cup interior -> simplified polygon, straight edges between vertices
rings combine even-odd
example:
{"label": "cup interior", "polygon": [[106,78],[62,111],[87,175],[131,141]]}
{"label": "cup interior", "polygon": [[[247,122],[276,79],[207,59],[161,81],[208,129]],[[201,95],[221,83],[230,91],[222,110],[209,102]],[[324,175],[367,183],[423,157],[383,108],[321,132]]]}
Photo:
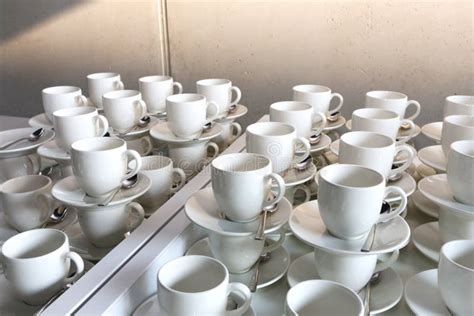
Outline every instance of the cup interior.
{"label": "cup interior", "polygon": [[119,76],[119,74],[110,72],[101,72],[103,73],[98,73],[90,74],[86,77],[89,79],[101,79],[112,78],[118,76]]}
{"label": "cup interior", "polygon": [[140,92],[135,90],[114,90],[116,91],[111,91],[104,94],[103,97],[103,98],[110,99],[119,99],[132,97],[141,96]]}
{"label": "cup interior", "polygon": [[207,86],[222,85],[226,85],[230,83],[230,80],[224,79],[205,79],[197,81],[197,85]]}
{"label": "cup interior", "polygon": [[142,160],[142,165],[141,170],[149,170],[147,171],[161,169],[170,165],[172,165],[172,161],[170,158],[156,155],[157,156],[152,156],[142,157],[141,162]]}
{"label": "cup interior", "polygon": [[217,157],[212,162],[212,166],[216,169],[222,171],[236,173],[249,172],[261,169],[267,167],[271,163],[269,159],[265,156],[256,154],[248,153],[238,153],[234,154],[229,154]]}
{"label": "cup interior", "polygon": [[360,108],[362,109],[358,109],[353,112],[353,117],[358,117],[370,119],[395,119],[399,118],[398,114],[392,111],[387,110],[383,109],[371,108]]}
{"label": "cup interior", "polygon": [[380,134],[372,132],[360,131],[350,132],[346,133],[341,136],[341,142],[345,143],[354,147],[365,148],[383,148],[388,147],[394,145],[394,141],[390,137]]}
{"label": "cup interior", "polygon": [[54,112],[53,111],[53,116],[58,117],[71,117],[75,116],[84,115],[97,112],[97,109],[92,107],[86,106],[83,106],[79,107],[74,107],[61,109]]}
{"label": "cup interior", "polygon": [[305,111],[313,108],[310,104],[301,102],[293,101],[283,101],[281,102],[277,102],[272,104],[270,108],[281,111]]}
{"label": "cup interior", "polygon": [[42,92],[46,94],[54,95],[61,94],[65,94],[72,93],[80,91],[80,88],[72,86],[54,86],[56,87],[51,87],[43,89]]}
{"label": "cup interior", "polygon": [[302,85],[298,85],[293,87],[293,90],[298,92],[313,93],[318,93],[331,92],[330,88],[329,88],[325,86],[309,84],[306,84]]}
{"label": "cup interior", "polygon": [[225,267],[216,260],[208,257],[200,256],[185,256],[173,260],[165,264],[160,270],[158,274],[158,282],[169,291],[185,293],[196,293],[208,291],[222,284],[227,278],[228,273]]}
{"label": "cup interior", "polygon": [[464,140],[460,141],[452,142],[451,146],[451,150],[461,155],[465,156],[469,158],[474,159],[474,140]]}
{"label": "cup interior", "polygon": [[450,262],[463,269],[469,270],[474,273],[474,241],[470,240],[454,240],[443,245],[441,251],[444,255]]}
{"label": "cup interior", "polygon": [[52,181],[51,179],[45,176],[41,175],[27,175],[11,179],[3,183],[0,188],[0,191],[10,194],[19,194],[33,192],[41,189],[49,185]]}
{"label": "cup interior", "polygon": [[152,76],[146,76],[139,79],[140,82],[148,83],[155,82],[161,82],[171,80],[171,77],[169,76],[154,75]]}
{"label": "cup interior", "polygon": [[474,116],[470,115],[452,115],[444,118],[444,123],[446,123],[460,127],[470,128],[474,128]]}
{"label": "cup interior", "polygon": [[373,187],[384,183],[384,177],[376,171],[365,167],[355,165],[343,164],[334,164],[323,168],[318,175],[325,181],[335,186],[350,188],[364,188]]}
{"label": "cup interior", "polygon": [[407,96],[404,94],[399,92],[389,91],[371,91],[367,93],[367,96],[374,98],[381,99],[400,100],[407,99]]}
{"label": "cup interior", "polygon": [[2,252],[5,257],[12,259],[32,259],[46,255],[60,248],[67,240],[66,234],[54,229],[36,229],[17,234],[6,241],[3,245]]}
{"label": "cup interior", "polygon": [[454,103],[462,105],[469,105],[474,106],[474,96],[462,95],[452,95],[454,96],[449,96],[445,99],[448,101],[452,103]]}
{"label": "cup interior", "polygon": [[276,122],[258,122],[260,123],[255,123],[247,127],[247,131],[252,134],[263,136],[282,136],[290,134],[296,131],[293,126],[287,124]]}
{"label": "cup interior", "polygon": [[205,97],[203,95],[190,93],[187,93],[183,94],[175,94],[167,97],[167,101],[175,103],[194,102],[203,100]]}
{"label": "cup interior", "polygon": [[107,137],[95,137],[91,138],[88,138],[76,141],[71,146],[72,150],[83,152],[92,152],[105,151],[114,149],[119,148],[125,145],[125,141],[117,138]]}

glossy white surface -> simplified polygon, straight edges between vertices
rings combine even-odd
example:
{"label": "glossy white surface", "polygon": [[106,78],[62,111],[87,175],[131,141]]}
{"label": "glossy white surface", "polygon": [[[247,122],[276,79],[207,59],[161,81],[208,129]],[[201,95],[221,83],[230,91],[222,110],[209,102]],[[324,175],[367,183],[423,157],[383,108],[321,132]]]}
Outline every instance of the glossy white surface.
{"label": "glossy white surface", "polygon": [[[0,151],[0,158],[6,158],[17,157],[30,154],[35,152],[38,147],[54,138],[55,134],[52,130],[45,130],[43,134],[35,141],[31,142],[25,139],[25,140],[1,150]],[[24,128],[20,128],[7,130],[0,132],[0,147],[13,141],[23,138],[28,138],[30,134],[37,130],[37,128],[29,127]]]}
{"label": "glossy white surface", "polygon": [[155,139],[169,143],[185,144],[188,143],[204,142],[216,137],[222,133],[222,128],[219,123],[213,124],[212,128],[204,131],[198,135],[194,138],[183,138],[175,135],[171,130],[168,122],[160,122],[152,127],[150,130],[150,135]]}
{"label": "glossy white surface", "polygon": [[431,223],[426,223],[419,226],[414,229],[413,234],[412,241],[415,246],[420,252],[428,258],[438,263],[439,257],[439,252],[443,243],[442,243],[440,235],[439,226],[439,222],[429,222]]}
{"label": "glossy white surface", "polygon": [[421,162],[434,169],[438,172],[446,172],[447,164],[447,160],[443,152],[441,145],[435,145],[431,146],[425,147],[418,151],[418,157]]}
{"label": "glossy white surface", "polygon": [[450,149],[451,143],[462,140],[474,140],[474,115],[452,115],[444,118],[441,139],[441,146],[446,157]]}
{"label": "glossy white surface", "polygon": [[150,128],[162,121],[158,118],[153,116],[150,116],[150,121],[147,125],[140,127],[136,127],[132,130],[125,134],[121,134],[111,128],[109,130],[110,135],[113,136],[119,136],[120,138],[127,139],[135,139],[139,137],[148,136],[149,134]]}
{"label": "glossy white surface", "polygon": [[421,128],[421,132],[427,137],[435,141],[436,142],[440,142],[441,140],[441,136],[442,132],[443,122],[434,122],[426,124]]}
{"label": "glossy white surface", "polygon": [[439,216],[439,211],[440,207],[438,205],[427,198],[418,190],[416,190],[411,197],[413,204],[422,212],[432,217],[437,219]]}
{"label": "glossy white surface", "polygon": [[178,94],[183,92],[183,88],[180,82],[173,81],[173,77],[167,76],[162,76],[157,75],[153,76],[148,76],[139,78],[139,87],[142,97],[146,104],[148,112],[153,114],[158,113],[164,112],[166,109],[166,98],[171,95],[175,93],[174,89],[176,86],[177,90],[176,93]]}
{"label": "glossy white surface", "polygon": [[53,124],[47,117],[45,113],[41,113],[41,114],[36,115],[31,118],[28,120],[28,124],[32,127],[37,128],[42,128],[51,129],[53,128]]}
{"label": "glossy white surface", "polygon": [[220,117],[225,117],[228,111],[230,106],[237,105],[241,98],[241,91],[237,86],[233,86],[231,81],[226,79],[204,79],[196,82],[196,89],[197,93],[205,96],[207,100],[215,102],[219,106],[218,115]]}
{"label": "glossy white surface", "polygon": [[58,162],[71,163],[71,155],[64,149],[58,146],[57,142],[54,140],[52,140],[40,146],[37,151],[38,155],[39,155],[45,158],[53,160]]}
{"label": "glossy white surface", "polygon": [[[337,112],[342,108],[343,104],[343,96],[338,93],[332,93],[330,88],[324,86],[311,84],[301,84],[293,87],[293,100],[308,103],[313,106],[313,110],[316,112],[321,112],[327,115],[327,114]],[[330,104],[333,98],[338,99],[337,105],[330,110]]]}
{"label": "glossy white surface", "polygon": [[245,106],[240,104],[237,104],[236,109],[234,110],[226,116],[215,121],[220,122],[225,121],[234,120],[243,116],[247,114],[248,110],[249,109]]}
{"label": "glossy white surface", "polygon": [[474,196],[473,192],[474,184],[474,140],[465,140],[463,141],[458,141],[451,144],[451,148],[448,154],[447,175],[447,179],[450,187],[456,200],[469,205],[474,205]]}
{"label": "glossy white surface", "polygon": [[114,73],[109,73],[106,72],[102,73],[96,73],[87,75],[87,79],[89,95],[91,102],[99,109],[103,108],[102,102],[103,103],[102,97],[105,93],[116,90],[120,90],[124,89],[124,85],[121,79],[120,74]]}
{"label": "glossy white surface", "polygon": [[[408,97],[404,94],[399,92],[389,91],[371,91],[366,93],[365,104],[365,108],[380,108],[385,109],[396,112],[402,119],[406,118],[413,120],[419,115],[421,108],[420,103],[414,100],[408,100]],[[408,117],[407,116],[407,109],[411,106],[415,108],[414,113]]]}

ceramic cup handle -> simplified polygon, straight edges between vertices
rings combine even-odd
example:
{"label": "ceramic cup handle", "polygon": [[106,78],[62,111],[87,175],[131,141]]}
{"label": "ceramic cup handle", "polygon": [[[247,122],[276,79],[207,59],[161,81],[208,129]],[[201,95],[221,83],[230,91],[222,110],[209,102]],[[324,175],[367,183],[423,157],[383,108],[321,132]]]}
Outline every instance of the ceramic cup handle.
{"label": "ceramic cup handle", "polygon": [[405,210],[407,203],[407,197],[405,192],[400,187],[394,186],[390,186],[385,188],[385,197],[389,195],[391,193],[400,195],[401,200],[399,205],[395,210],[388,213],[381,214],[379,218],[378,222],[385,222],[393,218],[401,213]]}
{"label": "ceramic cup handle", "polygon": [[108,121],[106,117],[102,115],[99,115],[96,117],[98,124],[99,122],[98,127],[97,135],[102,137],[103,136],[108,132],[109,126]]}
{"label": "ceramic cup handle", "polygon": [[136,109],[136,113],[138,113],[137,117],[137,121],[138,120],[146,115],[147,111],[146,103],[142,100],[137,100],[135,103]]}
{"label": "ceramic cup handle", "polygon": [[223,315],[228,316],[240,316],[244,314],[250,307],[251,299],[251,293],[248,287],[241,283],[233,282],[228,284],[227,295],[231,297],[238,297],[243,299],[243,304],[234,310],[224,312]]}
{"label": "ceramic cup handle", "polygon": [[183,91],[183,87],[181,83],[176,81],[174,82],[173,83],[173,88],[177,87],[175,88],[177,88],[177,93],[173,93],[176,94],[181,94]]}
{"label": "ceramic cup handle", "polygon": [[76,269],[74,270],[76,271],[73,276],[69,277],[64,280],[64,285],[69,284],[74,282],[81,276],[84,271],[84,264],[83,260],[80,256],[80,255],[75,252],[74,252],[69,251],[66,255],[66,259],[70,259],[73,264],[74,264]]}
{"label": "ceramic cup handle", "polygon": [[114,85],[115,90],[122,90],[124,89],[124,85],[122,81],[118,80],[119,81],[115,81],[113,85]]}
{"label": "ceramic cup handle", "polygon": [[231,91],[235,92],[235,99],[228,105],[231,106],[237,105],[241,98],[241,90],[236,86],[232,86],[230,89],[231,93],[233,92]]}
{"label": "ceramic cup handle", "polygon": [[401,165],[401,166],[391,170],[389,174],[389,177],[399,174],[403,172],[410,167],[412,163],[415,156],[415,152],[413,151],[412,147],[406,144],[402,144],[404,145],[397,146],[395,149],[394,158],[400,153],[402,152],[406,152],[408,154],[408,158],[406,162]]}
{"label": "ceramic cup handle", "polygon": [[305,197],[303,203],[304,203],[308,202],[311,198],[311,192],[309,188],[305,185],[300,185],[296,187],[294,191],[294,194],[299,190],[303,191],[305,195]]}
{"label": "ceramic cup handle", "polygon": [[[127,161],[126,165],[128,166],[130,165],[134,165],[133,169],[125,174],[123,178],[122,177],[122,181],[127,179],[137,174],[140,169],[141,169],[142,163],[141,157],[139,153],[137,151],[133,150],[127,150],[125,153]],[[132,161],[135,160],[135,164],[130,164],[131,160]]]}
{"label": "ceramic cup handle", "polygon": [[27,173],[30,174],[39,174],[39,173],[41,170],[41,159],[39,155],[35,154],[31,154],[26,157],[28,165],[27,166]]}
{"label": "ceramic cup handle", "polygon": [[130,209],[130,217],[134,212],[138,214],[138,216],[135,221],[130,220],[128,227],[128,232],[131,232],[139,226],[143,221],[145,217],[145,212],[143,208],[139,203],[135,202],[131,202],[128,206]]}
{"label": "ceramic cup handle", "polygon": [[285,240],[286,236],[286,233],[282,230],[280,230],[278,231],[279,235],[279,239],[275,242],[263,248],[262,253],[272,252],[273,251],[277,249],[282,245]]}
{"label": "ceramic cup handle", "polygon": [[231,138],[230,136],[229,143],[230,143],[234,142],[242,133],[242,128],[240,124],[236,122],[233,122],[231,125],[232,131]]}
{"label": "ceramic cup handle", "polygon": [[75,101],[78,106],[88,106],[89,103],[87,97],[86,97],[83,95],[78,95],[77,97],[76,95]]}
{"label": "ceramic cup handle", "polygon": [[377,262],[374,272],[374,273],[382,271],[388,268],[398,259],[399,255],[399,250],[395,250],[392,254],[388,260],[384,261]]}
{"label": "ceramic cup handle", "polygon": [[184,172],[181,168],[173,168],[172,172],[173,174],[178,176],[179,177],[179,181],[177,182],[176,186],[171,189],[171,193],[175,193],[176,192],[184,186],[186,178],[186,174]]}
{"label": "ceramic cup handle", "polygon": [[211,148],[213,149],[213,153],[211,157],[208,158],[212,159],[218,156],[219,152],[219,148],[217,144],[213,142],[209,142],[207,145],[207,149]]}
{"label": "ceramic cup handle", "polygon": [[275,173],[269,174],[269,178],[275,181],[277,185],[276,184],[277,190],[277,194],[275,198],[269,201],[264,201],[263,206],[264,207],[266,207],[274,204],[279,202],[284,196],[285,192],[285,183],[282,177]]}
{"label": "ceramic cup handle", "polygon": [[[313,133],[317,135],[321,134],[325,127],[327,122],[326,117],[326,115],[321,112],[315,112],[313,115],[313,126],[312,133]],[[315,123],[318,123],[318,121],[320,126],[319,127],[315,129],[314,127]]]}
{"label": "ceramic cup handle", "polygon": [[341,94],[337,93],[332,93],[331,96],[331,100],[330,98],[331,102],[333,98],[335,98],[339,99],[339,103],[338,104],[334,109],[330,110],[327,111],[332,114],[333,113],[340,111],[341,108],[343,104],[343,96]]}
{"label": "ceramic cup handle", "polygon": [[216,102],[212,101],[208,101],[210,102],[207,102],[207,108],[206,112],[209,113],[209,109],[213,107],[213,111],[211,111],[212,115],[211,113],[206,119],[210,122],[214,121],[218,116],[219,114],[219,106]]}
{"label": "ceramic cup handle", "polygon": [[[301,162],[308,158],[310,154],[311,146],[308,140],[308,139],[302,137],[298,137],[294,139],[293,151],[294,149],[294,158],[292,162],[292,164],[296,164]],[[297,150],[302,147],[304,151],[302,155],[296,155]]]}
{"label": "ceramic cup handle", "polygon": [[395,143],[397,144],[401,144],[405,143],[413,137],[416,131],[415,129],[415,125],[413,121],[408,119],[404,119],[400,121],[400,125],[409,125],[410,134],[407,136],[401,138]]}
{"label": "ceramic cup handle", "polygon": [[140,141],[144,148],[143,155],[144,156],[146,156],[152,152],[153,146],[149,137],[147,136],[143,137],[142,137]]}
{"label": "ceramic cup handle", "polygon": [[407,103],[406,109],[407,111],[410,106],[410,105],[414,105],[415,109],[415,113],[406,119],[412,120],[412,121],[416,118],[417,118],[420,113],[421,107],[420,103],[418,101],[412,100],[408,100]]}

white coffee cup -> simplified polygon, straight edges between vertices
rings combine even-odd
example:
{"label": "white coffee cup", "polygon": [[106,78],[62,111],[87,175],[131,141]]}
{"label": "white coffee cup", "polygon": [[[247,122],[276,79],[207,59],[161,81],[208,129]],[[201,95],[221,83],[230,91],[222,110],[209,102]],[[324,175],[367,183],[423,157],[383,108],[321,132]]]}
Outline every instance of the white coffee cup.
{"label": "white coffee cup", "polygon": [[81,106],[87,106],[88,102],[86,97],[82,95],[82,92],[80,88],[72,86],[54,86],[42,90],[42,96],[43,106],[46,116],[51,123],[53,120],[53,112],[61,109],[74,107]]}
{"label": "white coffee cup", "polygon": [[[383,175],[376,171],[362,166],[343,164],[336,164],[327,166],[320,170],[318,178],[318,203],[321,217],[328,231],[335,236],[342,239],[357,239],[366,235],[374,224],[387,221],[401,213],[406,208],[407,198],[405,193],[401,188],[394,186],[386,187]],[[400,195],[400,204],[395,210],[385,214],[380,214],[381,207],[384,199],[390,193]]]}
{"label": "white coffee cup", "polygon": [[456,199],[465,204],[474,205],[474,190],[473,192],[474,184],[474,140],[462,140],[451,143],[451,148],[448,154],[447,173],[447,177],[449,185]]}
{"label": "white coffee cup", "polygon": [[104,136],[108,131],[108,121],[103,115],[99,115],[97,109],[93,107],[86,106],[84,107],[79,107],[62,109],[54,112],[53,115],[53,121],[55,133],[55,140],[59,147],[69,151],[71,144],[76,141],[81,139],[93,137]]}
{"label": "white coffee cup", "polygon": [[[215,120],[218,115],[219,107],[217,103],[212,101],[208,102],[205,96],[198,94],[193,94],[187,93],[183,94],[172,95],[166,98],[166,108],[169,127],[174,134],[179,137],[190,139],[197,137],[201,134],[204,126],[207,122]],[[208,116],[207,113],[213,113]]]}
{"label": "white coffee cup", "polygon": [[212,255],[226,266],[230,273],[239,274],[247,272],[252,268],[259,258],[262,253],[269,253],[279,248],[283,244],[286,234],[282,231],[279,232],[279,240],[270,244],[265,247],[265,240],[256,240],[254,235],[239,235],[223,234],[219,232],[207,230]]}
{"label": "white coffee cup", "polygon": [[[311,135],[320,134],[323,130],[326,124],[326,116],[321,112],[315,112],[313,108],[310,104],[296,101],[283,101],[274,103],[270,107],[270,121],[275,122],[282,122],[293,126],[296,130],[297,137],[309,138]],[[316,123],[320,127],[315,128]]]}
{"label": "white coffee cup", "polygon": [[[128,150],[125,141],[121,139],[113,137],[95,137],[77,141],[71,145],[71,155],[74,175],[80,187],[89,195],[95,197],[105,197],[119,187],[124,180],[137,174],[141,166],[141,158],[138,152],[132,150]],[[127,165],[130,160],[135,160],[135,167],[132,171],[127,171]]]}
{"label": "white coffee cup", "polygon": [[363,303],[360,297],[351,289],[338,283],[326,280],[321,280],[317,279],[300,282],[288,291],[286,297],[286,316],[311,315],[335,315],[339,316],[348,315],[355,315],[362,316],[364,313]]}
{"label": "white coffee cup", "polygon": [[471,116],[467,115],[452,115],[444,118],[441,139],[441,143],[443,151],[446,157],[448,157],[448,153],[450,149],[451,144],[456,141],[463,140],[474,140],[474,115]]}
{"label": "white coffee cup", "polygon": [[[371,132],[359,131],[357,132],[349,132],[342,135],[340,139],[339,154],[339,163],[346,164],[353,164],[363,166],[377,171],[384,176],[386,180],[392,176],[399,174],[403,172],[410,167],[415,156],[415,153],[411,147],[405,144],[396,146],[394,141],[390,137],[380,134]],[[402,165],[392,169],[395,159],[401,152],[405,152],[408,158]]]}
{"label": "white coffee cup", "polygon": [[147,111],[146,104],[141,98],[140,92],[135,90],[120,90],[106,93],[102,96],[104,113],[111,127],[118,132],[124,132],[137,125],[137,124],[142,117],[146,115]]}
{"label": "white coffee cup", "polygon": [[456,240],[447,243],[442,246],[440,253],[440,258],[438,266],[438,286],[442,299],[449,309],[454,315],[472,315],[473,310],[474,284],[474,240]]}
{"label": "white coffee cup", "polygon": [[[15,235],[6,241],[2,246],[3,264],[6,278],[9,282],[15,293],[20,299],[30,305],[41,305],[45,303],[55,294],[67,284],[72,283],[78,279],[84,270],[84,263],[80,256],[76,253],[70,251],[68,237],[64,232],[53,229],[35,229]],[[70,266],[71,261],[75,265],[75,272],[73,276],[69,276]]]}
{"label": "white coffee cup", "polygon": [[414,105],[415,109],[415,113],[406,118],[413,121],[419,115],[421,108],[420,103],[414,100],[408,100],[408,97],[404,94],[398,92],[390,91],[371,91],[366,93],[365,104],[365,108],[377,108],[386,109],[397,113],[401,119],[405,118],[407,109],[410,105]]}
{"label": "white coffee cup", "polygon": [[[162,156],[150,156],[142,158],[142,167],[140,172],[146,175],[152,182],[151,186],[145,194],[138,198],[138,202],[151,212],[156,210],[168,200],[171,194],[176,192],[185,184],[186,176],[183,170],[179,168],[173,168],[173,163],[170,158]],[[175,178],[180,178],[176,183]],[[177,185],[173,187],[174,183]]]}
{"label": "white coffee cup", "polygon": [[52,201],[50,194],[52,186],[52,180],[45,176],[41,175],[28,175],[11,179],[5,182],[0,185],[0,201],[5,215],[5,219],[12,227],[21,232],[40,227],[47,222],[53,210]]}
{"label": "white coffee cup", "polygon": [[[185,173],[187,178],[191,177],[202,170],[209,162],[209,161],[218,156],[219,152],[219,147],[214,142],[191,142],[186,144],[170,143],[168,145],[168,153],[173,162],[174,167],[182,169]],[[209,149],[212,149],[212,155],[208,156]]]}
{"label": "white coffee cup", "polygon": [[[211,164],[211,175],[213,192],[220,209],[230,220],[238,222],[248,222],[253,220],[258,217],[264,207],[272,205],[278,202],[284,197],[285,189],[285,183],[282,177],[276,173],[272,173],[272,164],[270,159],[265,156],[252,153],[235,153],[220,156],[214,159]],[[272,186],[272,179],[276,182],[277,193],[275,198],[271,200],[267,200],[270,194]]]}
{"label": "white coffee cup", "polygon": [[[340,111],[343,104],[343,96],[338,93],[331,93],[331,89],[327,87],[319,85],[307,84],[299,85],[293,87],[293,100],[303,102],[312,105],[315,113],[320,112],[329,115],[336,112]],[[339,102],[337,106],[330,111],[330,104],[333,98],[339,99]]]}
{"label": "white coffee cup", "polygon": [[[410,119],[400,119],[400,116],[396,112],[389,110],[374,108],[362,108],[354,111],[352,115],[352,124],[351,131],[367,131],[374,132],[385,135],[398,142],[397,144],[405,143],[409,140],[413,138],[415,131],[415,124]],[[407,136],[397,140],[399,131],[401,125],[409,125],[410,129],[410,134]]]}
{"label": "white coffee cup", "polygon": [[[233,86],[231,81],[226,79],[204,79],[196,82],[197,93],[205,96],[207,100],[217,103],[219,109],[218,113],[218,117],[223,117],[227,116],[228,111],[230,107],[237,105],[241,98],[241,91],[237,86]],[[236,97],[232,100],[232,92],[234,92]]]}
{"label": "white coffee cup", "polygon": [[[298,163],[304,161],[310,154],[311,145],[306,138],[296,136],[296,129],[291,125],[278,122],[258,122],[247,127],[246,134],[246,146],[247,152],[259,154],[266,156],[271,159],[273,172],[278,173],[282,172],[293,167]],[[296,155],[298,147],[304,147],[304,153]]]}
{"label": "white coffee cup", "polygon": [[139,78],[139,88],[143,98],[147,106],[148,112],[152,114],[163,113],[166,109],[166,98],[171,95],[175,94],[174,89],[176,86],[177,90],[177,94],[181,94],[183,91],[183,87],[180,82],[173,81],[173,78],[169,76],[154,75],[152,76],[147,76]]}
{"label": "white coffee cup", "polygon": [[124,90],[124,85],[119,74],[107,72],[99,73],[89,74],[87,77],[89,96],[94,106],[100,109],[102,108],[102,97],[105,93],[116,90]]}
{"label": "white coffee cup", "polygon": [[[110,248],[115,246],[125,238],[125,234],[132,231],[141,224],[144,218],[145,214],[143,207],[139,203],[133,202],[109,206],[100,206],[84,208],[78,208],[78,219],[82,230],[86,238],[93,244],[98,247]],[[138,214],[134,217],[132,213]]]}
{"label": "white coffee cup", "polygon": [[41,169],[41,158],[35,153],[33,154],[20,156],[18,157],[4,158],[0,158],[0,183],[8,180],[13,178],[31,174],[38,174]]}
{"label": "white coffee cup", "polygon": [[399,254],[399,250],[394,251],[387,260],[378,262],[378,255],[367,253],[342,253],[316,248],[314,250],[315,265],[316,270],[321,279],[329,280],[340,283],[357,292],[363,288],[369,281],[372,275],[377,272],[382,271],[390,267],[398,258]]}
{"label": "white coffee cup", "polygon": [[222,132],[212,140],[219,146],[221,152],[224,150],[231,144],[240,136],[242,132],[242,128],[240,124],[231,120],[226,120],[228,121],[223,121],[219,122],[222,128]]}
{"label": "white coffee cup", "polygon": [[121,137],[126,141],[127,145],[127,148],[133,150],[137,151],[142,157],[145,156],[149,155],[152,151],[153,149],[153,145],[150,136],[142,136],[144,137],[133,138],[129,138]]}
{"label": "white coffee cup", "polygon": [[[224,265],[217,260],[209,257],[201,256],[183,256],[172,260],[163,265],[159,271],[157,277],[158,289],[157,291],[158,301],[164,315],[175,316],[202,315],[214,315],[233,316],[242,315],[249,309],[251,300],[251,293],[247,286],[241,283],[229,283],[229,273]],[[226,311],[227,302],[229,297],[238,297],[243,299],[243,304],[236,309],[231,311]]]}
{"label": "white coffee cup", "polygon": [[446,97],[443,113],[443,117],[454,115],[469,115],[474,116],[474,96],[464,95],[454,95]]}

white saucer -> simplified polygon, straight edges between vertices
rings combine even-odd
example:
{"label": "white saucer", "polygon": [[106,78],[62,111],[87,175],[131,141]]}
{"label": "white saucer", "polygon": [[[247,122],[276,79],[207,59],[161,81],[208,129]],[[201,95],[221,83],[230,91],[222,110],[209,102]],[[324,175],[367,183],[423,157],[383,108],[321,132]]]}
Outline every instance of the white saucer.
{"label": "white saucer", "polygon": [[[26,140],[20,142],[7,148],[0,151],[0,158],[16,157],[25,155],[36,152],[38,147],[54,138],[55,134],[52,130],[45,129],[44,132],[37,141],[33,142]],[[26,138],[38,128],[28,127],[26,128],[21,128],[2,131],[0,133],[0,147],[7,144],[11,142],[22,138]]]}
{"label": "white saucer", "polygon": [[[400,128],[397,135],[397,140],[400,139],[402,139],[409,136],[411,132],[411,129],[404,129]],[[419,126],[415,124],[415,131],[411,139],[414,138],[419,135],[422,130]],[[347,121],[345,125],[348,130],[352,130],[352,121],[351,119]]]}
{"label": "white saucer", "polygon": [[435,146],[430,146],[423,148],[418,151],[418,156],[419,160],[428,166],[434,169],[438,172],[446,172],[447,160],[442,149],[442,145],[433,145]]}
{"label": "white saucer", "polygon": [[445,305],[438,288],[438,273],[437,269],[431,269],[419,273],[413,276],[406,282],[405,289],[405,295],[404,293],[405,300],[410,309],[417,315],[452,315]]}
{"label": "white saucer", "polygon": [[[74,176],[70,176],[58,181],[53,187],[51,192],[54,198],[68,205],[85,208],[95,206],[103,200],[97,198],[97,202],[92,203],[84,201],[85,193],[79,186]],[[126,203],[129,201],[133,200],[142,195],[148,190],[151,185],[151,180],[143,174],[138,173],[138,182],[133,188],[127,189],[121,189],[115,196],[109,204],[111,206]]]}
{"label": "white saucer", "polygon": [[[282,278],[285,274],[290,264],[290,256],[284,247],[280,247],[271,253],[271,259],[263,264],[260,265],[259,272],[260,274],[257,289],[263,288],[273,284]],[[186,255],[199,255],[213,257],[210,247],[208,237],[197,242],[192,245],[186,253]],[[254,271],[252,268],[250,271],[240,274],[229,274],[230,282],[239,282],[247,285],[249,284]]]}
{"label": "white saucer", "polygon": [[[396,181],[390,181],[387,183],[387,187],[394,186],[400,187],[406,194],[408,198],[410,196],[415,192],[416,188],[416,182],[412,176],[406,172],[403,172],[401,178]],[[395,201],[400,200],[400,199],[399,195],[393,194],[389,194],[385,199],[385,201],[390,203]]]}
{"label": "white saucer", "polygon": [[330,146],[332,141],[330,137],[327,135],[323,133],[321,135],[320,141],[317,143],[313,145],[311,145],[311,147],[310,151],[312,155],[320,153],[326,149]]}
{"label": "white saucer", "polygon": [[439,260],[439,256],[440,250],[443,244],[440,238],[439,223],[436,221],[423,224],[415,228],[413,232],[413,243],[418,250],[424,255],[428,258],[436,262],[440,261]]}
{"label": "white saucer", "polygon": [[294,186],[308,181],[313,178],[316,173],[317,169],[315,165],[311,162],[311,163],[307,168],[303,170],[299,170],[295,168],[292,168],[281,173],[280,174],[283,178],[287,187]]}
{"label": "white saucer", "polygon": [[420,162],[416,168],[416,173],[418,174],[419,178],[423,178],[428,176],[435,175],[437,171],[430,167],[425,164]]}
{"label": "white saucer", "polygon": [[327,124],[325,128],[324,127],[323,132],[330,131],[337,129],[344,125],[346,123],[346,119],[341,115],[342,116],[339,116],[337,120],[333,122],[331,122],[328,120],[327,119]]}
{"label": "white saucer", "polygon": [[31,127],[38,128],[53,129],[53,127],[54,127],[52,122],[50,122],[45,113],[41,113],[41,114],[36,115],[29,119],[28,123]]}
{"label": "white saucer", "polygon": [[222,133],[222,126],[217,123],[213,124],[209,130],[205,130],[198,138],[192,139],[180,138],[173,134],[169,127],[167,122],[162,122],[157,124],[150,130],[150,134],[152,138],[169,143],[179,143],[183,144],[188,143],[195,143],[204,142],[209,140],[217,136]]}
{"label": "white saucer", "polygon": [[289,222],[292,232],[302,241],[314,247],[337,253],[347,253],[368,254],[392,252],[407,245],[410,239],[410,229],[407,223],[402,217],[398,216],[387,222],[378,224],[371,252],[360,252],[366,238],[352,240],[346,240],[340,239],[332,235],[327,231],[325,226],[319,213],[319,209],[317,199],[297,206],[291,214]]}
{"label": "white saucer", "polygon": [[53,160],[59,162],[69,162],[71,161],[71,157],[69,153],[68,153],[62,148],[58,146],[55,140],[52,140],[44,144],[39,147],[37,153],[41,156],[45,158]]}
{"label": "white saucer", "polygon": [[[448,183],[446,174],[439,174],[437,175],[429,176],[419,181],[418,186],[419,191],[430,200],[439,205],[448,208],[453,211],[462,213],[463,214],[474,217],[474,205],[468,205],[457,201],[454,197],[450,187]],[[474,195],[474,189],[473,192]]]}
{"label": "white saucer", "polygon": [[137,138],[148,135],[151,128],[155,125],[162,121],[158,118],[153,116],[150,116],[150,121],[146,126],[140,127],[137,128],[125,134],[121,134],[113,130],[113,128],[109,128],[109,134],[112,136],[116,136],[122,138],[129,138],[134,137],[132,138]]}
{"label": "white saucer", "polygon": [[[375,285],[371,286],[370,309],[370,314],[378,314],[390,309],[398,303],[402,297],[403,293],[403,284],[402,280],[396,271],[391,268],[388,268],[382,272],[380,281]],[[287,280],[290,287],[292,287],[301,282],[314,279],[320,279],[315,267],[314,252],[309,253],[301,256],[292,262],[287,273]],[[365,287],[359,294],[363,300],[365,296]]]}
{"label": "white saucer", "polygon": [[432,217],[437,219],[439,216],[439,211],[440,207],[427,198],[418,190],[416,190],[411,197],[412,200],[417,209],[426,214]]}
{"label": "white saucer", "polygon": [[216,122],[222,122],[227,121],[234,120],[247,114],[248,110],[248,109],[246,106],[238,104],[236,110],[224,117],[216,120]]}
{"label": "white saucer", "polygon": [[79,222],[76,223],[67,227],[64,231],[69,238],[70,247],[72,251],[77,252],[83,259],[93,261],[99,261],[109,253],[113,248],[101,248],[97,247],[90,243],[83,233],[81,228]]}
{"label": "white saucer", "polygon": [[437,142],[441,142],[441,136],[442,132],[443,122],[434,122],[425,125],[421,128],[421,132],[427,137]]}

